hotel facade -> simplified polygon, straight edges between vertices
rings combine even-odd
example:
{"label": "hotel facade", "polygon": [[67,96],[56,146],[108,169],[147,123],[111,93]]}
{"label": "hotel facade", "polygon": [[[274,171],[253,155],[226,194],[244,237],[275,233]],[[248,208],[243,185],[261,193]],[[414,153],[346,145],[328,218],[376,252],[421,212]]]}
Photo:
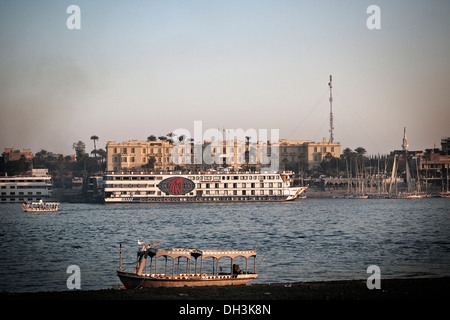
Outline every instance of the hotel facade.
{"label": "hotel facade", "polygon": [[[260,170],[269,161],[273,161],[278,154],[279,169],[283,170],[283,164],[290,163],[297,163],[301,161],[307,161],[310,169],[316,169],[328,154],[334,157],[340,157],[340,142],[330,143],[324,138],[322,142],[315,142],[308,140],[289,140],[281,139],[275,142],[263,143],[259,142],[254,144],[235,139],[211,142],[206,140],[202,145],[195,145],[191,143],[175,146],[166,140],[156,141],[142,141],[134,140],[117,143],[113,141],[108,142],[106,147],[107,155],[107,165],[106,169],[108,172],[131,171],[148,167],[149,160],[154,157],[153,170],[164,170],[171,171],[183,168],[190,170],[204,170],[216,167],[228,167]],[[198,158],[200,153],[202,159]]]}

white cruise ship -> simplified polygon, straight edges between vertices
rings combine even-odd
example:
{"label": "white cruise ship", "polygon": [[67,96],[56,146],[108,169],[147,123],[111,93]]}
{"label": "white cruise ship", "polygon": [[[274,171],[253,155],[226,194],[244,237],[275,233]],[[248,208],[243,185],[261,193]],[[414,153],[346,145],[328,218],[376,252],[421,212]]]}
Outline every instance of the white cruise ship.
{"label": "white cruise ship", "polygon": [[194,173],[158,173],[136,172],[113,172],[104,175],[104,197],[105,203],[177,203],[184,202],[188,203],[207,202],[249,202],[272,201],[287,201],[294,200],[308,187],[292,187],[292,172],[268,173],[241,172],[237,173],[222,172]]}
{"label": "white cruise ship", "polygon": [[52,197],[53,188],[52,185],[52,180],[50,175],[48,175],[47,169],[33,169],[30,173],[17,176],[4,176],[0,177],[0,203],[12,203],[44,200]]}

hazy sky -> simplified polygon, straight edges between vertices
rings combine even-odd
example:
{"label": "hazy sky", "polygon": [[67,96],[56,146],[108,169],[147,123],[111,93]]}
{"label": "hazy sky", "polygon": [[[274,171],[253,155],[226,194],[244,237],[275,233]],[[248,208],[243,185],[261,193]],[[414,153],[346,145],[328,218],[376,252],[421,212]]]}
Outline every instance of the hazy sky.
{"label": "hazy sky", "polygon": [[[72,143],[79,140],[85,141],[89,152],[93,147],[90,135],[100,136],[97,146],[104,147],[108,141],[145,140],[150,135],[162,136],[180,127],[193,131],[194,120],[202,120],[204,128],[280,129],[280,138],[319,141],[329,136],[328,78],[333,74],[334,96],[334,136],[343,148],[365,147],[369,154],[385,153],[401,147],[403,127],[407,127],[408,140],[411,151],[440,146],[441,137],[450,136],[450,0],[418,1],[364,1],[234,0],[80,1],[0,1],[0,152],[6,147],[29,148],[35,153],[42,149],[58,153],[73,154]],[[381,30],[367,29],[367,9],[373,3],[381,8]],[[66,23],[70,15],[65,11],[73,3],[81,9],[81,30],[68,30]]]}

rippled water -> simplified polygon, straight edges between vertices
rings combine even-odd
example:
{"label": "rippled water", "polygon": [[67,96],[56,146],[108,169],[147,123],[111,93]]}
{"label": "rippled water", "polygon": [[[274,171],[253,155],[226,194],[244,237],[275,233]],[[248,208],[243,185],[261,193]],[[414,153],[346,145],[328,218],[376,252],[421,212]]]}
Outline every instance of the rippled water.
{"label": "rippled water", "polygon": [[[137,240],[158,241],[161,248],[237,249],[241,250],[258,248],[257,265],[265,254],[266,256],[258,271],[260,278],[251,282],[257,283],[349,279],[366,279],[369,275],[365,272],[368,266],[374,264],[380,267],[382,277],[450,276],[450,199],[431,198],[405,200],[307,199],[301,202],[245,204],[131,205],[61,204],[62,210],[57,213],[23,213],[20,204],[0,204],[0,290],[17,292],[30,291],[67,290],[66,281],[69,276],[66,272],[68,265],[79,265],[81,272],[81,288],[87,290],[113,287],[120,283],[115,273],[119,263],[119,243],[123,243],[124,251],[123,256],[124,268],[131,271],[136,258]],[[249,266],[253,267],[253,260],[249,259]]]}

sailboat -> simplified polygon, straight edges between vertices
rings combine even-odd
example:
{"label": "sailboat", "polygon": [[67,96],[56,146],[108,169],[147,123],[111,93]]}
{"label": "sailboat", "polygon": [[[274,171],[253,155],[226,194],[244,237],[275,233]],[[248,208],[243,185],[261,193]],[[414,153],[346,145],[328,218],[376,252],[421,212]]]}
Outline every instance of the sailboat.
{"label": "sailboat", "polygon": [[400,195],[400,198],[409,199],[410,199],[424,198],[428,196],[426,194],[421,192],[419,174],[417,164],[417,160],[416,158],[417,178],[417,184],[416,182],[417,187],[415,188],[414,188],[411,177],[411,174],[408,162],[408,158],[406,156],[406,170],[407,188],[407,192]]}

